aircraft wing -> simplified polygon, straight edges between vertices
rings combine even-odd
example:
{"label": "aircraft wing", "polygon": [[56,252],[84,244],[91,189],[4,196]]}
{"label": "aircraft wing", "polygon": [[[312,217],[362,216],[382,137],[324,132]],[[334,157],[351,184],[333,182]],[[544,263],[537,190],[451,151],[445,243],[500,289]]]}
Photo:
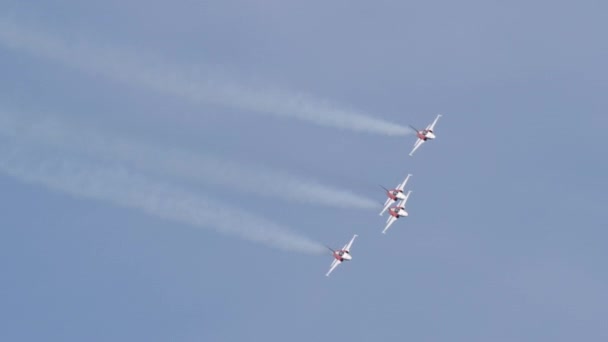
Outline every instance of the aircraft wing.
{"label": "aircraft wing", "polygon": [[392,200],[394,199],[388,198],[384,205],[383,209],[379,214],[379,216],[382,216],[385,211],[396,201]]}
{"label": "aircraft wing", "polygon": [[355,239],[355,238],[359,235],[355,234],[348,244],[344,246],[344,250],[345,250],[350,252],[350,249]]}
{"label": "aircraft wing", "polygon": [[382,232],[384,234],[386,234],[386,232],[389,228],[397,219],[396,217],[392,216],[391,216],[387,222],[387,224],[385,228]]}
{"label": "aircraft wing", "polygon": [[405,197],[401,202],[399,205],[400,207],[404,207],[405,209],[405,205],[407,201],[408,200],[410,195],[412,192],[412,190],[409,190],[405,196]]}
{"label": "aircraft wing", "polygon": [[411,152],[410,152],[409,156],[413,156],[413,154],[424,142],[424,140],[418,138],[418,139],[415,144]]}
{"label": "aircraft wing", "polygon": [[438,120],[442,115],[440,114],[438,114],[434,121],[428,126],[427,125],[427,130],[435,131],[434,130],[434,128]]}
{"label": "aircraft wing", "polygon": [[403,191],[404,188],[409,179],[412,175],[413,174],[408,174],[403,183],[399,184],[398,188],[396,189]]}
{"label": "aircraft wing", "polygon": [[326,274],[326,275],[328,278],[330,274],[340,263],[341,265],[341,261],[337,260],[339,259],[334,259],[331,265],[329,270]]}

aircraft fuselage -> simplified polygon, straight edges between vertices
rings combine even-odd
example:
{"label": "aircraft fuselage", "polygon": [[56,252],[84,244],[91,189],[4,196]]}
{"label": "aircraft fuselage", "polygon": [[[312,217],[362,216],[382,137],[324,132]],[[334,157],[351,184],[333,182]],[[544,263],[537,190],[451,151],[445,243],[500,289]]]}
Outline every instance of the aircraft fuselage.
{"label": "aircraft fuselage", "polygon": [[394,217],[397,218],[404,216],[408,216],[409,214],[403,209],[405,208],[398,207],[397,208],[393,208],[389,209],[389,214]]}
{"label": "aircraft fuselage", "polygon": [[435,134],[430,130],[424,130],[417,132],[417,134],[418,138],[424,141],[435,139]]}
{"label": "aircraft fuselage", "polygon": [[402,190],[398,190],[394,189],[392,190],[387,192],[388,197],[393,200],[395,201],[400,199],[404,199],[405,197],[405,196]]}
{"label": "aircraft fuselage", "polygon": [[335,258],[340,261],[348,261],[352,259],[352,257],[348,251],[344,251],[340,250],[338,251],[336,251],[333,253],[334,257]]}

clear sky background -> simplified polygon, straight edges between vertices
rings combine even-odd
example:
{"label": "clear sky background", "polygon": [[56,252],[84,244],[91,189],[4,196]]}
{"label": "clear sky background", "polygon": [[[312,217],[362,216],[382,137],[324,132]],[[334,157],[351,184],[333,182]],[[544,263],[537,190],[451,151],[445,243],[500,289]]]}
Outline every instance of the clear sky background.
{"label": "clear sky background", "polygon": [[[0,111],[5,119],[38,123],[48,120],[82,129],[58,146],[30,137],[3,122],[0,138],[2,170],[0,177],[0,341],[302,341],[321,340],[371,341],[396,338],[400,341],[604,341],[608,340],[607,198],[606,117],[608,82],[608,5],[603,1],[304,1],[43,1],[3,0],[1,19],[75,45],[83,54],[53,57],[35,43],[24,49],[9,42],[5,25],[0,40]],[[348,113],[356,112],[399,125],[425,126],[440,112],[436,140],[423,145],[412,158],[408,154],[416,137],[326,127],[280,115],[264,115],[259,108],[301,108],[310,102],[328,101]],[[132,207],[133,203],[158,203],[137,191],[165,183],[220,203],[233,217],[202,227]],[[332,260],[331,255],[287,250],[216,231],[233,225],[241,233],[255,228],[239,212],[287,229],[299,238],[340,247],[357,232],[352,261],[338,267],[329,279],[324,276]],[[247,184],[262,179],[255,166],[324,184],[379,202],[377,207],[356,206],[344,198],[341,206],[321,205],[239,188],[266,188]],[[232,185],[211,178],[195,164],[176,168],[185,175],[202,175],[199,181],[160,170],[169,157],[164,148],[217,157],[240,166]],[[409,218],[397,221],[385,235],[380,234],[385,220],[377,215],[385,198],[379,186],[394,187],[410,172]],[[146,85],[162,83],[158,79],[130,81],[142,77],[142,70],[167,74],[169,65],[205,84],[214,101],[194,101],[200,90],[189,88],[189,96]],[[67,162],[76,162],[99,172],[83,172],[83,182],[112,200],[77,195],[83,189],[62,171]],[[159,150],[157,159],[141,157],[140,164],[128,164],[103,147],[122,146],[121,151]],[[104,173],[109,167],[147,177],[149,183],[128,180],[109,184]],[[229,86],[225,98],[220,90],[225,82],[265,96],[252,100]],[[130,141],[118,146],[88,139],[91,130],[103,138]],[[128,60],[98,52],[125,50],[135,53]],[[49,187],[60,175],[76,188]],[[155,195],[168,193],[169,208],[179,194],[158,190]],[[27,182],[24,174],[46,181]],[[292,103],[306,93],[303,104]]]}

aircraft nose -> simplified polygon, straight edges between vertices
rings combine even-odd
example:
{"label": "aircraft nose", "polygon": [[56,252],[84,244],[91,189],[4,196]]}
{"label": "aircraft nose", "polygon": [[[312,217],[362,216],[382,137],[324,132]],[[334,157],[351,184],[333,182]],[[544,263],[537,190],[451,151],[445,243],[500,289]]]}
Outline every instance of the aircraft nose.
{"label": "aircraft nose", "polygon": [[435,139],[435,134],[431,132],[428,132],[427,137],[427,138],[431,139]]}
{"label": "aircraft nose", "polygon": [[352,256],[350,254],[346,253],[345,253],[343,257],[345,260],[352,260]]}

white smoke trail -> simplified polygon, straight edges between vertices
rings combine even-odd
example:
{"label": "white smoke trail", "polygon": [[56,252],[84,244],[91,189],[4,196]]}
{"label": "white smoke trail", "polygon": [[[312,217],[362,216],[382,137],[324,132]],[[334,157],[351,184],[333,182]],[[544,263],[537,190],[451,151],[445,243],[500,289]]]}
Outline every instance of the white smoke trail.
{"label": "white smoke trail", "polygon": [[0,18],[0,44],[8,48],[47,58],[96,75],[100,75],[132,85],[145,87],[155,91],[181,97],[197,103],[209,103],[281,117],[290,117],[319,125],[355,131],[393,136],[411,134],[410,130],[403,126],[382,120],[350,110],[339,108],[325,101],[306,95],[265,87],[244,87],[219,74],[216,67],[181,68],[162,61],[153,61],[149,54],[137,54],[124,50],[107,47],[102,48],[93,46],[87,42],[70,43],[42,32],[25,28],[9,20]]}
{"label": "white smoke trail", "polygon": [[119,206],[138,209],[148,214],[195,226],[214,229],[220,232],[288,251],[312,254],[324,253],[324,247],[316,242],[301,236],[286,228],[247,213],[237,208],[229,209],[224,205],[212,201],[203,197],[173,186],[152,181],[123,168],[106,168],[74,159],[70,160],[62,156],[51,155],[46,151],[20,144],[0,143],[0,171],[25,182],[43,185],[51,189],[67,193],[74,196],[106,201]]}
{"label": "white smoke trail", "polygon": [[207,155],[192,153],[184,150],[140,143],[134,140],[125,140],[97,130],[87,129],[82,126],[69,125],[47,117],[42,119],[28,118],[22,116],[15,116],[0,110],[0,135],[8,136],[25,142],[29,141],[44,145],[103,158],[113,161],[119,161],[152,172],[198,183],[219,185],[231,188],[236,196],[244,196],[252,194],[299,202],[335,207],[365,209],[378,208],[376,201],[360,196],[352,192],[320,184],[314,181],[300,179],[283,172],[259,166],[247,165]]}

